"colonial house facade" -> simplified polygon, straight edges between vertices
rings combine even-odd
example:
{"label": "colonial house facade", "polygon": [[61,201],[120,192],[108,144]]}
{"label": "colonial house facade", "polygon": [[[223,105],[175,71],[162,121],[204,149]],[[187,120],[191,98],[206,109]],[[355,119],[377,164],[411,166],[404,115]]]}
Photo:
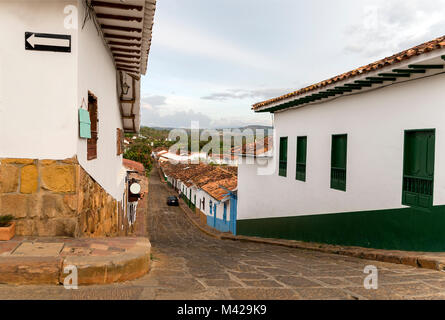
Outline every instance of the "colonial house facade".
{"label": "colonial house facade", "polygon": [[270,159],[252,165],[239,164],[239,197],[237,233],[244,235],[386,249],[428,251],[445,251],[445,165],[445,111],[443,97],[445,82],[445,36],[281,97],[255,104],[252,109],[256,112],[269,112],[274,114],[275,142],[276,147]]}
{"label": "colonial house facade", "polygon": [[0,8],[1,37],[4,41],[0,46],[0,126],[2,138],[0,142],[0,214],[12,214],[17,220],[17,235],[94,237],[118,235],[125,214],[126,171],[122,164],[123,142],[124,132],[138,132],[140,123],[140,78],[146,71],[156,1],[135,0],[123,2],[116,0],[80,0],[38,1],[26,0],[22,1],[1,1]]}

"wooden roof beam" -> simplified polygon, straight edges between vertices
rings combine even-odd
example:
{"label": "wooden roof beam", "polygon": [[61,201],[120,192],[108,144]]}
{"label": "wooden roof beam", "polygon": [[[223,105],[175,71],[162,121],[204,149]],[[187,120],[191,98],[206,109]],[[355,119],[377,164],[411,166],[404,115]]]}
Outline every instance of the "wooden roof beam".
{"label": "wooden roof beam", "polygon": [[367,77],[366,79],[370,80],[385,81],[394,81],[398,80],[394,77]]}
{"label": "wooden roof beam", "polygon": [[144,20],[143,19],[142,17],[136,17],[120,15],[107,14],[103,13],[96,13],[97,18],[102,19],[116,20],[123,21],[132,22],[134,21],[140,23]]}
{"label": "wooden roof beam", "polygon": [[419,74],[424,73],[426,73],[426,70],[422,69],[394,69],[393,72],[400,73],[408,73],[410,74],[415,73]]}
{"label": "wooden roof beam", "polygon": [[138,65],[141,63],[138,61],[129,61],[121,59],[115,59],[115,62],[118,63],[132,64],[136,64]]}
{"label": "wooden roof beam", "polygon": [[408,67],[412,69],[443,69],[444,67],[444,65],[409,65]]}
{"label": "wooden roof beam", "polygon": [[131,10],[142,11],[143,9],[143,7],[142,6],[126,4],[124,3],[111,3],[109,2],[92,0],[90,4],[94,7],[99,7],[115,9],[126,10]]}
{"label": "wooden roof beam", "polygon": [[114,52],[115,51],[125,52],[129,53],[133,53],[140,54],[141,52],[141,50],[135,49],[129,49],[123,48],[111,47],[110,50]]}
{"label": "wooden roof beam", "polygon": [[139,55],[134,55],[122,54],[118,53],[114,53],[112,54],[116,57],[128,58],[133,59],[139,59],[140,61],[141,56]]}
{"label": "wooden roof beam", "polygon": [[142,33],[142,29],[140,28],[127,27],[104,24],[101,24],[101,28],[104,29],[120,31],[127,32],[131,32]]}
{"label": "wooden roof beam", "polygon": [[141,47],[141,43],[131,43],[116,41],[108,41],[108,45],[113,46],[118,46],[135,47]]}
{"label": "wooden roof beam", "polygon": [[122,40],[135,41],[141,42],[142,38],[140,37],[131,36],[123,35],[119,35],[115,34],[105,33],[104,36],[105,38],[116,39]]}
{"label": "wooden roof beam", "polygon": [[394,78],[401,77],[409,77],[412,75],[409,73],[379,73],[378,75],[382,77],[389,77],[393,78],[396,77]]}

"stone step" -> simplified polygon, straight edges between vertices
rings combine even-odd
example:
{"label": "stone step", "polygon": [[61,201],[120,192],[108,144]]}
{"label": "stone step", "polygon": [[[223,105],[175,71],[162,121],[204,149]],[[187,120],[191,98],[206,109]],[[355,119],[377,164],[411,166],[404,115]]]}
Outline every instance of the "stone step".
{"label": "stone step", "polygon": [[0,242],[0,283],[7,284],[29,285],[42,284],[63,284],[66,276],[70,275],[73,266],[77,269],[78,279],[78,285],[108,284],[136,279],[146,274],[150,268],[150,260],[151,244],[147,238],[120,238],[98,239],[65,239],[49,238],[25,239]]}

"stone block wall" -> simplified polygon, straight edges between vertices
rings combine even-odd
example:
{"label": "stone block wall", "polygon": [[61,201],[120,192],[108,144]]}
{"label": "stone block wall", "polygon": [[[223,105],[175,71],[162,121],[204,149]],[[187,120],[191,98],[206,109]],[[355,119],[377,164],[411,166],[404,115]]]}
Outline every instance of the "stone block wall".
{"label": "stone block wall", "polygon": [[75,157],[61,161],[49,160],[19,159],[0,159],[0,215],[12,214],[17,222],[16,235],[30,236],[98,237],[120,235],[119,230],[119,216],[123,214],[121,203],[105,192],[103,188],[89,176],[87,172],[79,165]]}

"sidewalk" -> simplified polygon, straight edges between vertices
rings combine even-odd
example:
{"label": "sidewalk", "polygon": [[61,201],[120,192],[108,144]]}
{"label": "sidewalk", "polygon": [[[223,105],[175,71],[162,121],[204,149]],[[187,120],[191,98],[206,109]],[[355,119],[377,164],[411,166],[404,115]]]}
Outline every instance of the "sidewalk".
{"label": "sidewalk", "polygon": [[180,205],[189,220],[204,233],[212,237],[222,240],[243,241],[274,245],[333,254],[345,255],[362,259],[379,261],[383,262],[399,264],[440,271],[445,271],[445,253],[436,253],[414,252],[374,249],[358,247],[350,247],[322,244],[280,239],[272,239],[243,236],[235,236],[230,233],[223,233],[216,230],[201,222],[198,216],[187,206],[183,200],[180,200]]}
{"label": "sidewalk", "polygon": [[68,266],[75,266],[78,271],[78,285],[105,284],[132,280],[142,276],[148,272],[150,267],[150,255],[151,245],[147,238],[121,238],[87,239],[59,238],[16,237],[10,241],[0,242],[0,283],[11,284],[63,284],[64,279],[68,274],[64,274],[64,268]]}

